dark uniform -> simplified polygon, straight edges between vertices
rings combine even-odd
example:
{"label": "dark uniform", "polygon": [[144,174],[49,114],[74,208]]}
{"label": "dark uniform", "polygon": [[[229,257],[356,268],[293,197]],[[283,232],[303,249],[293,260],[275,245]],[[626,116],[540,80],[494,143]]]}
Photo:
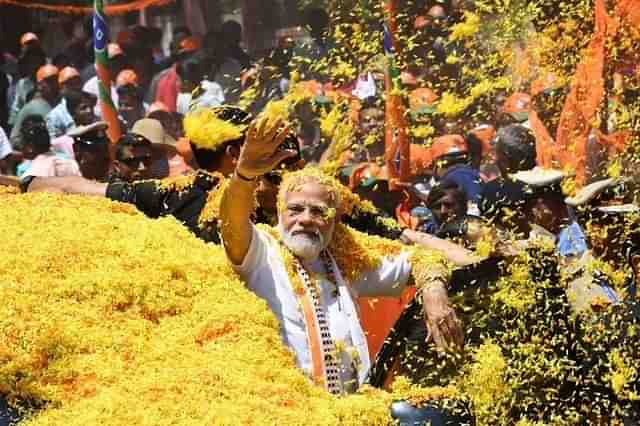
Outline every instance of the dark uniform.
{"label": "dark uniform", "polygon": [[[108,184],[106,196],[112,200],[123,202],[135,205],[138,209],[150,218],[156,218],[169,215],[173,216],[183,224],[200,239],[217,244],[221,241],[216,217],[204,217],[203,211],[208,202],[213,203],[220,200],[221,195],[216,192],[224,190],[224,177],[217,173],[211,173],[204,171],[199,171],[190,177],[171,178],[163,180],[149,180],[131,183],[117,182]],[[381,216],[369,213],[360,212],[356,209],[351,216],[344,217],[343,221],[359,231],[392,239],[398,239],[402,230],[390,228],[378,220]],[[274,225],[275,217],[268,215],[259,207],[254,217],[254,222]]]}
{"label": "dark uniform", "polygon": [[[147,180],[132,182],[113,181],[108,184],[106,191],[106,197],[114,201],[132,204],[149,218],[158,218],[166,216],[173,216],[199,238],[206,242],[221,244],[217,216],[220,200],[228,179],[219,173],[200,170],[191,175],[157,180]],[[342,218],[343,222],[357,230],[372,235],[376,235],[395,240],[400,237],[402,230],[398,227],[392,227],[380,220],[384,215],[361,211],[356,206],[352,214]],[[253,218],[254,222],[275,226],[278,218],[258,207]],[[23,180],[21,190],[26,193],[33,178]]]}
{"label": "dark uniform", "polygon": [[200,217],[209,199],[213,198],[214,192],[220,189],[225,178],[220,173],[211,173],[201,170],[189,176],[159,180],[147,180],[130,183],[126,182],[113,182],[108,185],[106,195],[111,200],[132,204],[147,216],[153,218],[172,216],[184,225],[200,239],[217,244],[221,242],[216,219],[207,220]]}

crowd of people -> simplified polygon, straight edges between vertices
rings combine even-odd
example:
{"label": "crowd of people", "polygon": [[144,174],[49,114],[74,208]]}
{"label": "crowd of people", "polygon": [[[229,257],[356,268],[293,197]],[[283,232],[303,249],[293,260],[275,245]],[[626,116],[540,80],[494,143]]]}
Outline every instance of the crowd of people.
{"label": "crowd of people", "polygon": [[[366,379],[375,356],[405,304],[392,300],[369,301],[384,295],[409,301],[418,292],[430,341],[442,352],[464,350],[469,327],[451,300],[450,269],[479,264],[488,258],[499,259],[502,274],[521,256],[545,244],[553,248],[544,255],[555,263],[572,315],[590,319],[608,309],[624,309],[632,313],[625,325],[638,323],[636,279],[640,266],[640,241],[637,231],[638,209],[633,179],[606,176],[606,163],[591,168],[590,181],[579,190],[566,194],[571,171],[542,168],[540,136],[531,114],[537,103],[556,88],[532,94],[517,92],[496,97],[492,122],[432,121],[434,134],[414,136],[409,151],[411,177],[402,182],[388,169],[384,77],[371,70],[340,86],[324,81],[309,64],[320,61],[333,47],[329,16],[321,9],[309,9],[306,15],[310,37],[303,46],[287,39],[262,58],[252,58],[241,48],[242,28],[233,21],[199,39],[184,28],[174,30],[171,55],[161,60],[154,55],[158,38],[155,29],[137,26],[124,30],[108,48],[112,93],[122,135],[113,145],[107,135],[109,124],[101,119],[97,76],[86,58],[49,58],[34,33],[22,35],[17,75],[12,76],[0,138],[0,170],[4,176],[17,176],[23,191],[48,191],[100,196],[132,204],[151,218],[173,216],[204,241],[224,245],[229,260],[250,289],[265,300],[281,324],[282,336],[306,374],[333,394],[353,393]],[[371,269],[344,270],[345,262],[333,248],[344,244],[346,225],[362,233],[402,242],[407,249],[389,255]],[[408,112],[419,120],[429,115],[438,97],[434,89],[416,83],[425,77],[406,70],[401,78],[408,91]],[[466,6],[455,1],[450,10],[440,4],[427,9],[415,29],[432,32],[433,51],[438,54],[447,23]],[[335,111],[353,126],[346,148],[338,142],[340,123],[328,122]],[[422,73],[450,67],[445,54],[435,57]],[[640,415],[636,401],[625,418],[637,421]],[[640,385],[637,374],[626,386],[638,392]],[[286,113],[276,105],[285,101]]]}
{"label": "crowd of people", "polygon": [[[154,173],[144,172],[141,177],[165,177],[192,171],[192,165],[176,154],[180,147],[175,147],[183,135],[182,118],[189,109],[193,90],[200,87],[198,104],[211,107],[238,102],[241,72],[250,68],[252,61],[240,45],[242,28],[236,22],[226,22],[222,28],[203,37],[194,37],[185,27],[174,30],[170,56],[158,57],[160,39],[157,29],[137,25],[118,34],[117,41],[108,45],[111,98],[116,107],[120,130],[125,139],[135,135],[134,126],[144,118],[162,122],[162,131],[152,143]],[[75,174],[105,181],[118,167],[114,164],[87,165],[109,169],[106,174],[95,176],[81,173],[78,139],[84,139],[86,152],[90,140],[96,141],[90,149],[97,155],[106,141],[104,130],[102,112],[98,103],[99,85],[93,61],[93,45],[89,43],[84,50],[77,49],[50,57],[44,50],[36,33],[26,33],[21,38],[18,58],[3,52],[3,96],[7,99],[2,104],[0,168],[3,174],[21,177],[31,174],[40,175],[45,156],[37,157],[46,153],[48,172],[53,176]]]}

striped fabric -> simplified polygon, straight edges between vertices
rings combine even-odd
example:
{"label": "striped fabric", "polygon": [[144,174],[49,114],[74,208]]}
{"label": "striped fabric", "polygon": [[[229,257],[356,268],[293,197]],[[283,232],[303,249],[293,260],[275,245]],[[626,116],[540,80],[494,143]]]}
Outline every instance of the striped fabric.
{"label": "striped fabric", "polygon": [[[334,395],[340,395],[343,393],[340,375],[340,368],[337,359],[337,353],[335,343],[331,334],[325,311],[322,306],[318,287],[313,282],[309,276],[308,272],[299,264],[299,273],[305,285],[305,289],[313,302],[317,321],[324,360],[326,380],[326,387],[329,392]],[[330,260],[324,252],[322,257],[330,280],[336,282],[335,276]]]}
{"label": "striped fabric", "polygon": [[111,142],[115,144],[121,136],[120,126],[117,113],[116,108],[111,98],[111,78],[108,66],[108,56],[107,47],[109,40],[108,26],[104,14],[104,4],[103,0],[95,0],[93,21],[94,37],[95,64],[96,72],[99,82],[98,86],[99,97],[98,101],[102,117],[109,125],[107,133]]}

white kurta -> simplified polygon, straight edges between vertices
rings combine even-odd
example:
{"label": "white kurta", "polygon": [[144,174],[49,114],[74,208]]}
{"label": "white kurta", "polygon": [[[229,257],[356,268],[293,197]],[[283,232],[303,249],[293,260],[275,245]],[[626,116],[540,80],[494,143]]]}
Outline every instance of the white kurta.
{"label": "white kurta", "polygon": [[[355,389],[351,382],[357,377],[358,384],[363,384],[371,364],[366,339],[360,322],[355,303],[357,296],[400,296],[410,275],[411,267],[406,253],[393,258],[385,258],[379,269],[365,273],[354,283],[346,283],[333,258],[332,260],[338,286],[337,298],[334,285],[321,277],[326,274],[320,261],[311,265],[312,272],[320,274],[321,304],[327,315],[331,332],[338,348],[344,348],[341,354],[341,377],[346,389]],[[299,302],[288,276],[280,251],[278,242],[272,237],[254,227],[251,244],[243,263],[234,267],[253,292],[266,301],[280,323],[284,343],[295,353],[298,365],[310,376],[312,371],[311,354],[308,345],[306,326]]]}

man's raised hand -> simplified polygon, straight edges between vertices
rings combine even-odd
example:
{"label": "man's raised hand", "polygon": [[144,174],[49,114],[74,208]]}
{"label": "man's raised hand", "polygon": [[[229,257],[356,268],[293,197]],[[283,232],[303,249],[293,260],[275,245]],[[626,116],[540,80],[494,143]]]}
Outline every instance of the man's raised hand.
{"label": "man's raised hand", "polygon": [[248,130],[247,139],[241,151],[238,163],[235,171],[242,177],[250,179],[254,179],[272,171],[283,161],[298,154],[292,150],[277,150],[285,140],[288,134],[288,130],[280,119],[272,123],[265,117],[260,117],[253,122]]}

